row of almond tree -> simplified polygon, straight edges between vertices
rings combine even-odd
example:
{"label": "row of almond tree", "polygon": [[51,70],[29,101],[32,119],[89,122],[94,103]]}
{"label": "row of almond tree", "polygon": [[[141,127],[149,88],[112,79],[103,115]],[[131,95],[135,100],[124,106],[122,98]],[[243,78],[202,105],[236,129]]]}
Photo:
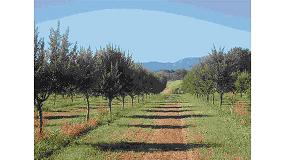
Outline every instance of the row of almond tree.
{"label": "row of almond tree", "polygon": [[224,49],[222,48],[217,49],[214,47],[209,55],[203,58],[202,61],[191,69],[184,78],[182,85],[185,92],[192,93],[198,97],[202,96],[207,98],[207,102],[212,94],[212,100],[214,104],[215,93],[218,92],[220,96],[220,105],[222,105],[224,93],[231,92],[238,93],[242,96],[243,93],[250,93],[251,79],[251,53],[249,49],[245,49],[240,47],[233,48],[227,52],[224,52]]}
{"label": "row of almond tree", "polygon": [[134,63],[132,57],[127,54],[118,47],[112,45],[108,45],[104,48],[101,48],[95,52],[92,51],[90,47],[86,48],[80,47],[79,50],[76,42],[73,46],[69,41],[69,33],[68,28],[65,33],[61,34],[59,24],[56,29],[51,28],[49,37],[48,48],[46,48],[43,38],[39,38],[39,34],[37,29],[35,29],[34,38],[34,104],[38,111],[40,123],[40,132],[42,132],[42,110],[43,102],[47,100],[51,94],[58,94],[72,96],[76,94],[80,94],[83,95],[87,103],[87,107],[86,120],[89,120],[90,109],[89,100],[91,96],[102,96],[107,98],[110,114],[112,110],[112,100],[115,98],[121,98],[124,106],[125,98],[126,96],[130,96],[132,100],[132,106],[135,96],[160,93],[166,86],[166,78],[155,76],[154,74],[143,69],[141,65]]}

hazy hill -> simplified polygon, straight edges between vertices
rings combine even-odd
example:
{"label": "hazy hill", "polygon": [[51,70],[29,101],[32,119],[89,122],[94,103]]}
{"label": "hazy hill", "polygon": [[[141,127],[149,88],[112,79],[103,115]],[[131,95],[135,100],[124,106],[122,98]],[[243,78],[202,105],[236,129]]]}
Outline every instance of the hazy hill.
{"label": "hazy hill", "polygon": [[189,57],[177,61],[173,63],[167,62],[168,63],[158,62],[148,62],[142,63],[145,68],[151,70],[151,71],[168,70],[186,69],[190,69],[192,67],[196,64],[199,63],[201,58],[199,57]]}

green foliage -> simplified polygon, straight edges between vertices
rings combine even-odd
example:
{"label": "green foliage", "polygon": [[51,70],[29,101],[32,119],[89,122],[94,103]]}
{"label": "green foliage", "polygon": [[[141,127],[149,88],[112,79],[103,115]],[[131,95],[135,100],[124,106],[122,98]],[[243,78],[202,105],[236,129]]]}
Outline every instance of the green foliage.
{"label": "green foliage", "polygon": [[182,85],[182,80],[177,80],[173,81],[168,81],[167,83],[167,87],[166,88],[170,90],[170,93],[179,94],[183,92],[181,88],[183,87],[181,87]]}
{"label": "green foliage", "polygon": [[[238,92],[242,93],[249,89],[248,83],[251,83],[248,74],[243,74],[242,77],[236,73],[250,71],[250,57],[251,53],[248,49],[236,48],[231,49],[226,55],[223,49],[218,49],[218,50],[214,47],[209,55],[203,59],[201,63],[195,66],[188,72],[183,81],[182,86],[184,91],[190,93],[194,94],[198,96],[206,96],[209,101],[209,95],[213,95],[217,91],[220,95],[220,105],[222,105],[223,99],[223,95],[228,92],[234,92],[238,91]],[[213,100],[214,103],[214,97]]]}
{"label": "green foliage", "polygon": [[[136,138],[140,138],[142,134],[151,135],[156,133],[158,129],[152,128],[131,126],[137,124],[144,126],[156,126],[157,119],[137,118],[132,118],[133,115],[141,115],[150,116],[155,114],[148,111],[155,107],[167,105],[173,105],[173,103],[178,103],[182,106],[180,115],[186,117],[182,119],[186,124],[184,128],[187,135],[187,144],[196,144],[195,135],[200,135],[202,138],[201,144],[217,144],[217,147],[205,147],[197,148],[200,154],[200,158],[207,157],[211,157],[208,159],[233,159],[237,158],[244,159],[250,159],[250,113],[243,117],[230,113],[229,107],[220,107],[210,104],[205,101],[188,94],[174,94],[170,95],[158,94],[150,97],[145,104],[137,104],[137,107],[126,106],[125,110],[121,110],[118,104],[114,107],[113,121],[109,119],[107,114],[102,114],[99,126],[91,130],[84,135],[72,139],[68,139],[55,131],[51,138],[35,144],[35,159],[39,159],[39,155],[44,155],[45,151],[55,151],[46,159],[115,159],[126,153],[125,151],[103,150],[95,146],[101,143],[106,144],[106,147],[115,143],[128,142],[137,142]],[[152,136],[141,139],[146,145],[151,144]],[[85,103],[81,102],[82,103],[74,107],[70,101],[71,106],[63,107],[67,110],[72,110],[77,107],[81,106]],[[103,99],[99,98],[92,98],[92,105],[98,104]],[[231,95],[227,93],[225,96],[225,103],[229,104]],[[237,96],[238,100],[249,101],[249,98]],[[68,100],[58,97],[59,104]],[[187,117],[187,115],[206,115],[199,117]],[[93,113],[98,117],[98,110],[94,108]],[[82,97],[76,96],[76,102],[82,100]],[[51,104],[44,106],[47,108],[54,106]],[[241,123],[241,120],[246,120],[246,124]],[[64,120],[56,119],[57,123]],[[78,117],[79,121],[84,121]],[[130,146],[122,146],[128,148]],[[187,110],[191,110],[189,113]]]}
{"label": "green foliage", "polygon": [[49,67],[47,54],[44,48],[44,43],[43,39],[39,39],[38,36],[38,32],[36,28],[34,36],[35,34],[34,53],[34,95],[35,105],[39,107],[48,97],[52,92],[51,84],[51,80],[50,69]]}
{"label": "green foliage", "polygon": [[40,124],[39,129],[40,127],[40,133],[42,133],[43,120],[42,119],[42,106],[44,101],[46,101],[49,96],[52,92],[53,91],[52,86],[52,79],[50,67],[48,61],[47,54],[44,48],[44,43],[43,39],[39,39],[38,36],[38,32],[36,28],[34,31],[34,82],[34,105],[36,106],[39,113]]}
{"label": "green foliage", "polygon": [[121,52],[120,48],[116,48],[110,45],[98,51],[96,57],[98,60],[98,66],[101,73],[102,78],[100,82],[100,93],[107,98],[111,100],[117,96],[118,96],[123,86],[123,78],[121,78],[125,68],[126,63],[126,59],[122,52]]}
{"label": "green foliage", "polygon": [[[250,159],[251,153],[251,136],[250,113],[242,117],[231,113],[232,112],[230,107],[219,107],[215,105],[212,105],[206,101],[198,99],[193,96],[188,94],[183,94],[179,99],[179,101],[188,101],[188,103],[184,103],[183,108],[193,110],[192,114],[198,114],[209,115],[209,117],[199,118],[186,118],[186,123],[195,125],[195,127],[190,127],[187,129],[188,137],[190,138],[189,143],[194,142],[192,137],[199,134],[204,137],[203,143],[211,142],[212,143],[221,144],[221,146],[211,148],[211,155],[209,159],[218,159],[216,160],[225,159]],[[205,148],[200,150],[200,155],[205,156],[209,155],[209,150]],[[229,102],[231,95],[226,93],[224,97],[225,104]],[[243,99],[241,99],[245,101],[249,101],[249,99]]]}
{"label": "green foliage", "polygon": [[99,50],[94,54],[90,47],[86,49],[82,47],[78,53],[76,42],[72,49],[70,49],[71,44],[68,39],[69,35],[69,30],[67,29],[63,36],[60,32],[60,24],[58,21],[57,29],[51,28],[49,38],[49,47],[47,51],[44,48],[44,41],[38,38],[38,33],[36,28],[35,30],[34,51],[35,75],[34,79],[35,83],[35,98],[34,96],[35,105],[38,109],[40,118],[40,127],[42,131],[42,103],[48,98],[50,94],[54,93],[54,100],[56,100],[56,94],[69,95],[73,100],[73,96],[77,93],[83,94],[87,102],[87,109],[86,120],[89,120],[89,96],[103,96],[109,99],[110,113],[113,98],[123,97],[123,106],[126,95],[131,95],[132,99],[133,99],[135,95],[154,94],[160,93],[166,87],[166,80],[151,73],[135,65],[131,56],[126,56],[124,51],[123,51],[118,47],[113,47],[112,45],[108,45],[104,48]]}
{"label": "green foliage", "polygon": [[81,49],[77,58],[77,67],[75,78],[76,76],[76,87],[78,92],[88,97],[92,95],[96,95],[99,89],[98,83],[100,82],[100,72],[97,66],[96,59],[92,52],[90,48],[86,49],[82,48]]}
{"label": "green foliage", "polygon": [[250,73],[249,73],[245,71],[246,72],[242,72],[238,73],[237,78],[234,84],[237,92],[241,94],[242,97],[242,93],[245,93],[249,91],[250,92],[251,81],[251,77]]}

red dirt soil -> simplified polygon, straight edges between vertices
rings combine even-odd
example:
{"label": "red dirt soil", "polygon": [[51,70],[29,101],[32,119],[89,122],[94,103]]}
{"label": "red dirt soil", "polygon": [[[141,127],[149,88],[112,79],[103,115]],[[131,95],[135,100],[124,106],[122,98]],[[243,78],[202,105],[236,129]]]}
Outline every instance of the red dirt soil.
{"label": "red dirt soil", "polygon": [[[149,144],[154,144],[157,146],[166,146],[166,149],[164,151],[163,147],[157,147],[161,149],[151,151],[141,152],[132,152],[134,151],[123,152],[119,157],[119,159],[132,159],[155,160],[183,160],[188,159],[195,160],[200,159],[200,154],[197,149],[189,150],[185,149],[176,150],[170,147],[171,149],[167,149],[168,143],[171,146],[178,145],[178,148],[183,148],[183,145],[187,145],[187,128],[184,128],[184,120],[180,118],[159,118],[154,120],[154,124],[161,127],[155,129],[153,133],[148,132],[144,132],[142,128],[138,129],[136,133],[132,133],[131,136],[134,136],[135,142],[145,142]],[[178,105],[170,105],[162,107],[164,111],[174,110],[176,111],[172,112],[156,112],[155,116],[168,116],[175,117],[180,115],[179,112],[175,112],[181,110]]]}

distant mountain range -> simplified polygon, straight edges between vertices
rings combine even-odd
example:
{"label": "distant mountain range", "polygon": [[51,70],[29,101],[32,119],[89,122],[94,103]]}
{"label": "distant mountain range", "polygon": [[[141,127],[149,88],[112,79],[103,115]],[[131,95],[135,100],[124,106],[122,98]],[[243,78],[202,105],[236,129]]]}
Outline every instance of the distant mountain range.
{"label": "distant mountain range", "polygon": [[152,71],[169,70],[185,69],[189,69],[193,67],[193,66],[197,64],[201,61],[201,57],[189,57],[177,61],[173,63],[167,62],[168,63],[158,62],[146,62],[141,64],[145,67],[143,68],[145,68]]}

